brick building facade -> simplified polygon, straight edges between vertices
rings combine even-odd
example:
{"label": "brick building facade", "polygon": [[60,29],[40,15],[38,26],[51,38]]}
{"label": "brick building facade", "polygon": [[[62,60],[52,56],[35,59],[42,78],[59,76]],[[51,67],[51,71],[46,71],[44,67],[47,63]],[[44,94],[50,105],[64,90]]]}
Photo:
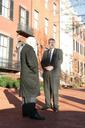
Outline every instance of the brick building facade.
{"label": "brick building facade", "polygon": [[59,23],[59,0],[0,0],[0,74],[7,73],[15,73],[19,71],[19,56],[17,53],[16,49],[17,39],[17,35],[19,34],[23,36],[24,37],[28,36],[29,32],[28,30],[30,29],[33,31],[34,35],[37,40],[38,44],[38,59],[40,63],[40,61],[44,48],[47,47],[47,42],[48,38],[52,37],[55,38],[56,42],[56,47],[59,47],[60,45],[60,41],[59,30],[60,32]]}
{"label": "brick building facade", "polygon": [[72,67],[73,65],[72,69],[73,67],[73,72],[74,76],[79,78],[83,81],[85,81],[85,25],[80,22],[75,18],[73,20],[73,56],[72,61],[73,64]]}

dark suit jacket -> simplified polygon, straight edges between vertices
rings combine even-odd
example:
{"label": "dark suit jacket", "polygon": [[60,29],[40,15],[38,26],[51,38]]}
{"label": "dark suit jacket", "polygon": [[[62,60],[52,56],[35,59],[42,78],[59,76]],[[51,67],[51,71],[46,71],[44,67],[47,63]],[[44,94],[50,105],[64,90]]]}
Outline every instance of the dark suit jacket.
{"label": "dark suit jacket", "polygon": [[47,50],[45,50],[41,61],[42,68],[44,69],[44,67],[49,66],[54,66],[52,67],[56,68],[56,61],[57,53],[55,48],[54,50],[51,61],[49,59],[49,49]]}
{"label": "dark suit jacket", "polygon": [[50,63],[48,55],[49,53],[49,49],[44,51],[44,52],[41,62],[42,67],[45,71],[45,68],[43,67],[49,66],[53,66],[54,68],[54,70],[62,63],[63,59],[63,54],[61,49],[56,49],[55,47],[52,57],[51,61]]}
{"label": "dark suit jacket", "polygon": [[58,84],[59,78],[60,80],[61,68],[61,64],[63,60],[63,54],[62,50],[57,48],[57,50],[55,47],[52,57],[51,62],[49,62],[48,57],[48,52],[50,51],[47,50],[45,51],[42,58],[41,63],[43,70],[43,76],[44,80],[48,79],[48,76],[49,72],[44,68],[47,66],[53,66],[54,67],[52,71],[50,71],[51,77],[53,81],[55,87],[57,82]]}

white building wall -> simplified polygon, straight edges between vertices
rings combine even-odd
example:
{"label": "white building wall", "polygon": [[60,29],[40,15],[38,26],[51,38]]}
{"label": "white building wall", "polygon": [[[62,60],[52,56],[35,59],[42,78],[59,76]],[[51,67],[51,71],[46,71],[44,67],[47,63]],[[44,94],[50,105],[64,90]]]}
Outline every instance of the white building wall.
{"label": "white building wall", "polygon": [[61,32],[61,40],[60,47],[63,51],[63,60],[62,67],[62,71],[65,72],[69,73],[72,72],[72,60],[73,46],[73,41],[71,35],[69,35],[65,33],[62,31]]}

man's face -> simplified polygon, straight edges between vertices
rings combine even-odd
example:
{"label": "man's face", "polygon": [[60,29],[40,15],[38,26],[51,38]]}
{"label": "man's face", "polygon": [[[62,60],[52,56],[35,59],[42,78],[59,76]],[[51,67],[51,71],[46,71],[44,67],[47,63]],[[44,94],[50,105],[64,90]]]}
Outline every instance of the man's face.
{"label": "man's face", "polygon": [[49,43],[49,48],[51,48],[51,49],[55,47],[55,40],[50,40]]}
{"label": "man's face", "polygon": [[23,36],[18,35],[17,38],[16,50],[17,48],[18,50],[21,46],[23,41],[24,43],[25,39]]}
{"label": "man's face", "polygon": [[20,41],[24,42],[26,40],[25,37],[24,37],[20,35],[17,36],[17,41],[19,42]]}

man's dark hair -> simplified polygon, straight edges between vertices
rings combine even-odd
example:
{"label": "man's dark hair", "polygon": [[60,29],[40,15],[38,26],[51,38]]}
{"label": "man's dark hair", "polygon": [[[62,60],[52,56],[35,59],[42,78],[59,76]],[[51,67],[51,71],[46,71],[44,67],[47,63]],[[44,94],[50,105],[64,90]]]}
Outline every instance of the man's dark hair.
{"label": "man's dark hair", "polygon": [[53,38],[49,38],[48,43],[50,43],[50,41],[55,41],[55,39]]}

